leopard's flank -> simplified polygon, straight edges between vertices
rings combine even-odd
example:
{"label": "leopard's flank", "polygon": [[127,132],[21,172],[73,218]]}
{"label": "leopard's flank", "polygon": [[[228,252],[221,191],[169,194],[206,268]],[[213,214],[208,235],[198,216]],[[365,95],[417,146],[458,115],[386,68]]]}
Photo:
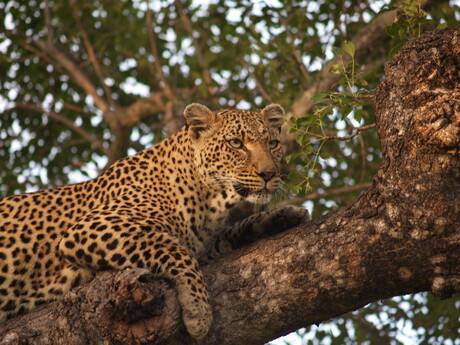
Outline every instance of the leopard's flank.
{"label": "leopard's flank", "polygon": [[279,166],[282,156],[280,141],[280,128],[284,121],[284,110],[278,105],[272,104],[260,111],[224,110],[213,112],[203,105],[191,104],[184,111],[186,126],[173,136],[146,150],[117,162],[98,178],[83,183],[8,197],[0,200],[0,321],[52,300],[58,299],[73,287],[88,281],[100,270],[135,267],[146,268],[173,281],[176,287],[185,325],[189,333],[197,339],[204,338],[213,320],[205,283],[197,261],[210,258],[232,249],[276,226],[280,230],[301,222],[307,215],[304,209],[292,207],[278,208],[253,215],[235,224],[228,224],[229,211],[240,202],[267,203],[281,185]]}

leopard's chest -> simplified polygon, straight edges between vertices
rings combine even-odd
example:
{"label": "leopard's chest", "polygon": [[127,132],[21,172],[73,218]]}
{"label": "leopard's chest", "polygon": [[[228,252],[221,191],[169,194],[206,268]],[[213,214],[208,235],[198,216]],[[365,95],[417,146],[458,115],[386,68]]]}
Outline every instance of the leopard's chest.
{"label": "leopard's chest", "polygon": [[197,203],[195,211],[192,214],[187,223],[186,245],[191,251],[194,256],[199,257],[206,252],[210,250],[217,237],[223,232],[226,222],[230,215],[230,209],[240,202],[240,197],[231,197],[225,192],[223,197],[221,192],[210,197],[205,198],[199,203]]}

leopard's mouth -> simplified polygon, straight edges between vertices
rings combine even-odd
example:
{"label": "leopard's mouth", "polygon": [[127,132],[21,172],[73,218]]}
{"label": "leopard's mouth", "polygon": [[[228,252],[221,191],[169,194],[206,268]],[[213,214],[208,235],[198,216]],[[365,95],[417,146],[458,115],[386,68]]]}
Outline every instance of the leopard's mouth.
{"label": "leopard's mouth", "polygon": [[241,196],[245,198],[248,201],[252,203],[261,204],[265,204],[269,202],[273,194],[274,193],[265,187],[262,188],[257,190],[253,190],[249,188],[245,187],[241,184],[234,184],[235,191]]}

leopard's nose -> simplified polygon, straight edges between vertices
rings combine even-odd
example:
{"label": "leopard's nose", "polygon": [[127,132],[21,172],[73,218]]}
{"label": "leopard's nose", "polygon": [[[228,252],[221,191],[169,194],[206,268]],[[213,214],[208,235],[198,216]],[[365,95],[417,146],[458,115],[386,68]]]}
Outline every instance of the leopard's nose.
{"label": "leopard's nose", "polygon": [[266,182],[267,182],[273,178],[275,176],[276,172],[275,170],[266,170],[258,173],[259,176]]}

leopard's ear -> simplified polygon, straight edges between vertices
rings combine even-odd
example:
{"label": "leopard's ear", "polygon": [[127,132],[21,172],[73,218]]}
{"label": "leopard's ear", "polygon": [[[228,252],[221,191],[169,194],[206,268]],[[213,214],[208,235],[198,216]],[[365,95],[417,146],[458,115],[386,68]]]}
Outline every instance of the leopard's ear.
{"label": "leopard's ear", "polygon": [[210,109],[203,105],[198,103],[192,103],[186,107],[184,111],[184,115],[186,123],[186,127],[188,128],[189,132],[194,139],[198,139],[201,135],[211,129],[212,124],[215,122],[215,115]]}
{"label": "leopard's ear", "polygon": [[271,104],[267,106],[261,111],[262,115],[269,125],[273,127],[281,129],[281,127],[285,121],[285,113],[283,108],[278,104]]}

